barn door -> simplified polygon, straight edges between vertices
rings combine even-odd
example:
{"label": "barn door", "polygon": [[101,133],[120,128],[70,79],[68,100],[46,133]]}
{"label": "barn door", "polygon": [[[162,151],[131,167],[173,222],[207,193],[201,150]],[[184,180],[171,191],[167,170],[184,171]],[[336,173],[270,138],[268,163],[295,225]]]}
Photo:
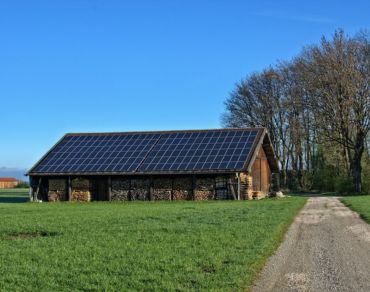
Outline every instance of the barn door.
{"label": "barn door", "polygon": [[96,193],[94,197],[95,200],[100,201],[107,201],[109,200],[108,189],[108,183],[107,179],[103,177],[104,178],[98,178],[96,181]]}

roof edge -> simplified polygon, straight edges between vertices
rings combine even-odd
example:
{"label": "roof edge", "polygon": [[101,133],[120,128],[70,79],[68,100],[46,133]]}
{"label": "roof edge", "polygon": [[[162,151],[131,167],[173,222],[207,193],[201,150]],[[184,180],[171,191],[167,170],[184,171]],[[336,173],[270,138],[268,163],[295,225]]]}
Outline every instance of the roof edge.
{"label": "roof edge", "polygon": [[89,135],[117,135],[138,134],[164,134],[169,133],[167,134],[176,133],[193,133],[213,131],[223,131],[227,130],[236,131],[255,130],[266,129],[263,127],[249,127],[247,128],[225,128],[195,129],[173,130],[160,130],[138,131],[116,132],[76,132],[66,133],[64,136]]}
{"label": "roof edge", "polygon": [[[249,154],[242,170],[235,170],[238,171],[245,171],[245,169],[250,169],[251,161],[254,161],[256,149],[257,149],[263,139],[264,135],[262,134],[267,133],[267,129],[263,127],[250,127],[246,128],[226,128],[204,129],[180,130],[149,131],[143,131],[121,132],[96,132],[74,133],[67,133],[62,136],[40,159],[24,174],[30,176],[38,176],[41,174],[32,171],[68,136],[87,136],[94,135],[98,136],[103,135],[118,135],[141,134],[159,134],[182,133],[199,133],[213,131],[220,131],[218,132],[227,131],[258,131],[258,138],[256,138],[252,146],[252,148]],[[73,173],[70,174],[73,175]]]}
{"label": "roof edge", "polygon": [[29,169],[25,174],[27,176],[29,176],[32,172],[32,170],[48,156],[56,147],[68,134],[64,134],[48,151]]}
{"label": "roof edge", "polygon": [[246,168],[249,173],[250,171],[251,173],[253,164],[258,154],[258,151],[261,147],[266,148],[263,146],[268,145],[264,143],[264,142],[267,137],[268,141],[268,144],[272,153],[273,158],[269,157],[268,156],[268,161],[270,168],[272,172],[279,172],[279,165],[276,158],[275,152],[272,146],[271,140],[268,132],[266,128],[261,128],[264,130],[260,132],[260,136],[256,140],[256,142],[251,151],[252,155],[247,161],[247,165]]}
{"label": "roof edge", "polygon": [[258,136],[255,140],[249,155],[247,160],[246,163],[245,169],[249,172],[251,172],[251,170],[253,163],[255,160],[257,156],[258,152],[257,150],[259,149],[263,141],[263,139],[266,133],[267,133],[267,129],[265,128],[259,128],[262,129],[258,132]]}

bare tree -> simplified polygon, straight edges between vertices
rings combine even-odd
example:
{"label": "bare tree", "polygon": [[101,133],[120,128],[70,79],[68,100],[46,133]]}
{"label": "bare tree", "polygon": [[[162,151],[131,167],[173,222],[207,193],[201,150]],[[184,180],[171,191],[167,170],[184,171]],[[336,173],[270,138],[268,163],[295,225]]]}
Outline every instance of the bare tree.
{"label": "bare tree", "polygon": [[[369,140],[370,124],[370,43],[369,36],[364,33],[352,38],[345,36],[341,30],[334,34],[333,39],[329,40],[323,37],[319,45],[307,48],[296,58],[292,62],[282,63],[277,66],[249,76],[237,84],[235,89],[225,103],[226,107],[226,113],[223,118],[224,125],[228,127],[249,127],[260,126],[267,127],[271,135],[274,148],[281,165],[283,185],[287,186],[287,174],[289,170],[302,189],[309,188],[311,183],[308,178],[315,173],[315,164],[317,152],[317,146],[321,144],[321,156],[323,149],[327,158],[338,157],[338,150],[342,152],[343,163],[335,160],[335,168],[339,170],[343,165],[352,181],[355,191],[361,191],[361,161]],[[335,155],[329,155],[331,150],[335,151]]]}
{"label": "bare tree", "polygon": [[270,68],[257,75],[257,73],[250,76],[236,85],[236,89],[232,92],[229,98],[225,103],[227,111],[223,118],[223,122],[226,127],[255,127],[259,126],[268,128],[276,155],[281,164],[283,184],[286,184],[286,172],[288,165],[288,127],[289,127],[286,110],[286,101],[282,89],[282,82],[280,72]]}
{"label": "bare tree", "polygon": [[363,33],[360,37],[350,38],[344,35],[343,31],[337,31],[331,41],[323,37],[320,45],[306,49],[298,61],[298,65],[302,73],[301,77],[305,80],[310,97],[310,105],[315,117],[315,124],[322,137],[327,141],[341,145],[349,174],[352,178],[355,191],[361,192],[361,161],[365,146],[365,141],[370,129],[369,115],[370,105],[370,68],[369,39]]}

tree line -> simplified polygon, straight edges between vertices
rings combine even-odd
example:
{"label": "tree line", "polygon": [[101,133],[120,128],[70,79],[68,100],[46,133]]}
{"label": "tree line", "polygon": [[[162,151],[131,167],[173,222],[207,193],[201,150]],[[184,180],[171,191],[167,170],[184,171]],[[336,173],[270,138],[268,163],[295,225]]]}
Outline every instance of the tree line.
{"label": "tree line", "polygon": [[370,142],[369,138],[370,126],[370,38],[368,32],[361,32],[353,36],[346,35],[342,30],[337,30],[330,39],[323,36],[319,44],[304,48],[300,54],[291,60],[282,62],[250,75],[238,82],[225,103],[226,111],[223,117],[223,124],[227,127],[266,127],[269,131],[277,158],[280,162],[281,176],[281,185],[286,188],[303,190],[316,189],[329,191],[358,192],[370,190],[370,160],[369,156]]}

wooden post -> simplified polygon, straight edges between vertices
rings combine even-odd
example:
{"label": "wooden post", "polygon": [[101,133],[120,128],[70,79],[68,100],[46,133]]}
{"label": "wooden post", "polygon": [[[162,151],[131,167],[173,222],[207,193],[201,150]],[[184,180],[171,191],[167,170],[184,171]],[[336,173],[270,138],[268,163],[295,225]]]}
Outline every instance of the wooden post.
{"label": "wooden post", "polygon": [[260,191],[262,191],[262,157],[260,160]]}
{"label": "wooden post", "polygon": [[111,176],[108,176],[108,201],[111,201],[112,193],[112,183]]}
{"label": "wooden post", "polygon": [[238,199],[237,198],[235,193],[234,184],[232,181],[232,178],[229,178],[228,180],[231,192],[232,195],[234,200]]}
{"label": "wooden post", "polygon": [[68,201],[72,201],[72,189],[71,182],[71,178],[72,177],[68,176],[67,184],[68,192]]}
{"label": "wooden post", "polygon": [[30,184],[29,191],[29,198],[30,202],[33,202],[33,196],[34,190],[33,192],[33,188]]}
{"label": "wooden post", "polygon": [[172,202],[173,199],[173,190],[174,182],[174,178],[172,175],[171,182],[171,193],[170,198]]}
{"label": "wooden post", "polygon": [[217,199],[217,194],[216,187],[217,189],[216,180],[216,175],[214,178],[214,194],[213,198],[214,200]]}
{"label": "wooden post", "polygon": [[193,174],[192,179],[192,194],[193,200],[195,200],[196,190],[196,178],[195,174]]}
{"label": "wooden post", "polygon": [[237,175],[237,199],[240,200],[241,196],[241,183],[240,174],[239,172],[235,175]]}
{"label": "wooden post", "polygon": [[29,179],[29,199],[31,203],[33,200],[34,192],[33,183],[33,179],[34,181],[33,177],[30,176]]}
{"label": "wooden post", "polygon": [[150,180],[149,193],[149,201],[151,201],[153,196],[153,178],[154,177],[150,176]]}
{"label": "wooden post", "polygon": [[35,194],[34,192],[34,196],[33,201],[38,201],[38,197],[41,183],[42,181],[42,177],[40,177],[39,180],[37,188]]}

